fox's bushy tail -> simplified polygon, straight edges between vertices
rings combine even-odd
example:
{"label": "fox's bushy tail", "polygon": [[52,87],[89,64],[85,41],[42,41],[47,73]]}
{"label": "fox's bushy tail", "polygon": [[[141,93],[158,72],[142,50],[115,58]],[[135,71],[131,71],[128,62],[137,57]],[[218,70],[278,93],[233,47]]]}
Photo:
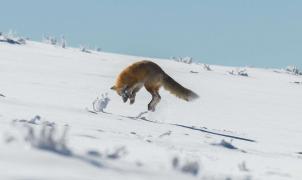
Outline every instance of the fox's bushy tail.
{"label": "fox's bushy tail", "polygon": [[168,90],[169,92],[173,94],[179,98],[180,98],[187,101],[191,101],[198,98],[199,96],[195,93],[189,89],[186,88],[181,85],[168,75],[166,73],[163,79],[163,85],[164,89]]}

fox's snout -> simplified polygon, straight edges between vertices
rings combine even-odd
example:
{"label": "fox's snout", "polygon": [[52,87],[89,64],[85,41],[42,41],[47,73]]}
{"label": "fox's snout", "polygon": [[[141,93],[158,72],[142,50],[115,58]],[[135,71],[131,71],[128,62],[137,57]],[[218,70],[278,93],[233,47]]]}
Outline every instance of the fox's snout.
{"label": "fox's snout", "polygon": [[[122,90],[119,91],[116,87],[117,86],[112,86],[111,89],[112,90],[116,91],[118,95],[120,95],[121,96],[124,103],[126,103],[129,98],[128,91],[127,91],[125,86]],[[133,103],[132,101],[131,105]]]}

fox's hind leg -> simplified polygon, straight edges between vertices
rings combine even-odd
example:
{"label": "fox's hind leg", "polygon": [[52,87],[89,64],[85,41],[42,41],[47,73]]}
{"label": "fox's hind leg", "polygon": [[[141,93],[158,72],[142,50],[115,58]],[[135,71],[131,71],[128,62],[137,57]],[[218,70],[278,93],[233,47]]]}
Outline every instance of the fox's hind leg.
{"label": "fox's hind leg", "polygon": [[149,111],[153,111],[154,113],[156,105],[160,102],[161,98],[161,97],[158,92],[159,88],[160,87],[153,88],[146,86],[145,85],[146,90],[150,93],[151,93],[152,97],[152,99],[148,105],[148,109]]}
{"label": "fox's hind leg", "polygon": [[159,94],[157,89],[155,92],[154,104],[153,107],[153,111],[155,111],[155,107],[160,101],[161,100],[161,96]]}

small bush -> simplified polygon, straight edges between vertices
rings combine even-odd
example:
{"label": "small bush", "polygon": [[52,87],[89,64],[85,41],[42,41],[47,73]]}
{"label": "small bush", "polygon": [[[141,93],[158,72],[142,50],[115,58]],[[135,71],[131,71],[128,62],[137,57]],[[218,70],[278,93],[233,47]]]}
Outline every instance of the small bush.
{"label": "small bush", "polygon": [[61,37],[61,42],[60,46],[63,48],[66,48],[66,41],[64,36]]}
{"label": "small bush", "polygon": [[80,45],[80,51],[83,52],[87,53],[91,53],[92,52],[88,50],[86,46]]}
{"label": "small bush", "polygon": [[57,46],[62,48],[66,48],[66,40],[64,36],[61,36],[60,42],[55,36],[45,36],[44,34],[42,41],[43,42],[47,44],[49,44]]}
{"label": "small bush", "polygon": [[185,163],[181,169],[182,172],[187,173],[194,175],[197,175],[199,171],[199,166],[198,162],[194,161],[195,162],[187,162],[186,165]]}
{"label": "small bush", "polygon": [[105,153],[107,158],[112,159],[118,159],[126,155],[127,153],[126,147],[124,146],[120,146],[122,147],[118,147],[110,151],[108,149],[106,153]]}
{"label": "small bush", "polygon": [[222,139],[220,143],[215,143],[211,145],[219,146],[229,149],[234,149],[232,150],[237,149],[239,149],[230,143],[232,142],[228,142],[223,139],[223,141]]}
{"label": "small bush", "polygon": [[10,44],[15,44],[22,45],[26,44],[26,39],[22,37],[19,37],[15,32],[11,31],[10,31],[6,34],[2,34],[2,31],[0,34],[0,42],[6,42]]}
{"label": "small bush", "polygon": [[228,72],[228,73],[232,75],[243,76],[248,77],[248,72],[247,74],[246,69],[235,69],[237,70],[232,70]]}
{"label": "small bush", "polygon": [[196,176],[199,172],[200,170],[200,166],[198,162],[196,161],[191,161],[187,160],[183,163],[181,163],[178,157],[174,157],[172,160],[172,167],[176,170]]}
{"label": "small bush", "polygon": [[26,44],[26,39],[22,38],[18,38],[17,41],[18,42],[21,44]]}
{"label": "small bush", "polygon": [[42,42],[53,45],[57,45],[57,41],[56,37],[52,36],[44,36]]}
{"label": "small bush", "polygon": [[206,64],[202,64],[203,69],[207,71],[212,71],[211,67],[209,66],[211,65]]}
{"label": "small bush", "polygon": [[295,66],[287,66],[285,70],[286,72],[296,75],[302,75],[302,72]]}
{"label": "small bush", "polygon": [[67,147],[66,140],[66,138],[68,130],[68,125],[65,125],[65,126],[62,133],[60,134],[58,133],[58,129],[55,123],[47,121],[43,121],[39,115],[36,116],[30,120],[26,120],[22,119],[13,121],[13,125],[21,128],[21,130],[25,130],[24,139],[25,141],[35,148],[49,151],[64,155],[68,155],[68,156],[72,154],[71,150]]}
{"label": "small bush", "polygon": [[223,139],[222,138],[221,142],[217,143],[212,143],[212,145],[217,146],[218,146],[232,150],[236,150],[242,152],[242,153],[246,153],[246,151],[242,149],[240,149],[232,144],[232,140],[231,142],[228,142]]}
{"label": "small bush", "polygon": [[240,171],[243,171],[248,172],[249,170],[246,165],[246,163],[244,160],[242,163],[238,164],[238,167]]}
{"label": "small bush", "polygon": [[177,62],[180,62],[188,64],[192,64],[193,62],[193,58],[191,57],[171,57],[171,59]]}

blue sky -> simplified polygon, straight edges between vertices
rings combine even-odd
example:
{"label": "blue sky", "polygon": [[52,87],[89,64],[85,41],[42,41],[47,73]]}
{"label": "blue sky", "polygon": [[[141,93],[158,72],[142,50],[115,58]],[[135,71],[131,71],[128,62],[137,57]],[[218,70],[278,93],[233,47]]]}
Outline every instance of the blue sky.
{"label": "blue sky", "polygon": [[36,40],[41,40],[43,35],[65,36],[69,46],[77,47],[81,44],[100,47],[105,51],[144,56],[168,58],[172,56],[190,56],[201,62],[212,64],[243,66],[247,65],[261,67],[284,67],[288,65],[296,65],[302,69],[302,1],[296,0],[176,0],[88,0],[84,1],[60,0],[28,0],[24,1],[18,0],[0,0],[0,31],[5,32],[9,30],[14,30],[20,35],[26,36]]}

